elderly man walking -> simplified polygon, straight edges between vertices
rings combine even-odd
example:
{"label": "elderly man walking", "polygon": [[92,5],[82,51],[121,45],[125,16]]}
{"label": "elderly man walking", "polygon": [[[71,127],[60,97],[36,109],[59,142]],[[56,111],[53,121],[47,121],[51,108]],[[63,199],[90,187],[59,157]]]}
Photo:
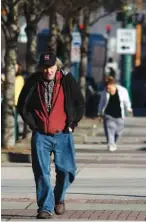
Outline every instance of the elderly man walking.
{"label": "elderly man walking", "polygon": [[[61,68],[60,63],[54,54],[48,52],[41,54],[39,64],[38,66],[39,72],[32,74],[25,83],[20,95],[18,105],[18,109],[23,119],[29,126],[32,131],[31,147],[32,157],[32,166],[36,185],[36,189],[38,209],[37,219],[48,219],[52,218],[54,212],[59,215],[64,214],[65,210],[65,197],[66,191],[70,184],[74,181],[76,169],[75,150],[72,133],[83,116],[84,110],[84,100],[78,84],[70,72],[66,74]],[[50,180],[50,168],[51,154],[54,153],[54,161],[56,173],[56,183],[53,191]]]}

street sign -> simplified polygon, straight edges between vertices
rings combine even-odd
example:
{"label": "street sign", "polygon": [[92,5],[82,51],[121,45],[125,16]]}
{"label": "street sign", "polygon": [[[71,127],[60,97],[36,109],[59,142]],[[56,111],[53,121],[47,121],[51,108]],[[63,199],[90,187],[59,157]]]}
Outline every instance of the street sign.
{"label": "street sign", "polygon": [[80,52],[81,43],[82,39],[81,41],[81,36],[79,32],[73,32],[72,34],[72,38],[71,53],[71,62],[74,62],[79,63],[81,58],[81,50]]}
{"label": "street sign", "polygon": [[135,54],[136,52],[136,30],[134,29],[118,29],[117,32],[117,53],[122,54]]}

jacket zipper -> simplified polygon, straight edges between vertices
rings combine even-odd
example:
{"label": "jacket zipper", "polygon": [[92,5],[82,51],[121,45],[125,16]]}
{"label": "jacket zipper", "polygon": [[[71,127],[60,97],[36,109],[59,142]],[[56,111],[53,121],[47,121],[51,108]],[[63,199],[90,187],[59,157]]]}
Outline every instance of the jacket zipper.
{"label": "jacket zipper", "polygon": [[[48,116],[47,114],[47,128],[46,126],[47,130],[46,134],[49,130],[49,117],[52,112],[58,97],[61,87],[61,82],[58,90],[58,93],[53,104],[52,105],[51,109],[49,113],[47,111]],[[53,97],[52,96],[52,98],[53,98]]]}

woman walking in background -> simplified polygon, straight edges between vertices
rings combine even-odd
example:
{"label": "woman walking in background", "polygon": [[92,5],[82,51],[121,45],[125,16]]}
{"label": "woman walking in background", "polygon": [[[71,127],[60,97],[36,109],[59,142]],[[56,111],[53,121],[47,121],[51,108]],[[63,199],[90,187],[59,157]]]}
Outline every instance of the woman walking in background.
{"label": "woman walking in background", "polygon": [[[16,65],[15,69],[16,67],[15,83],[14,93],[15,97],[14,98],[14,113],[15,129],[15,140],[17,141],[19,138],[19,128],[18,113],[17,109],[18,99],[21,91],[24,85],[25,81],[24,82],[24,77],[22,75],[22,67],[20,63],[18,61]],[[25,130],[26,125],[24,122],[23,130]]]}
{"label": "woman walking in background", "polygon": [[114,77],[110,76],[107,76],[105,80],[105,90],[102,92],[98,108],[98,116],[101,121],[102,117],[104,121],[104,128],[106,139],[107,137],[108,149],[110,151],[115,151],[117,148],[116,143],[124,128],[124,124],[125,110],[131,114],[132,114],[132,111],[131,104],[127,89],[122,86],[116,84],[116,81]]}

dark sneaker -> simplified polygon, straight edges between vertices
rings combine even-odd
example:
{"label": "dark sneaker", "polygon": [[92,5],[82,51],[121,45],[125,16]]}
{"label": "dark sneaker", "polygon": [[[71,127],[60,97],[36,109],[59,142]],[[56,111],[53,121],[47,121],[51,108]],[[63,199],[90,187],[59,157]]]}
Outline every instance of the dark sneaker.
{"label": "dark sneaker", "polygon": [[59,215],[63,215],[65,212],[65,203],[66,202],[62,201],[60,202],[55,205],[55,209],[54,209],[56,214]]}
{"label": "dark sneaker", "polygon": [[51,219],[53,215],[52,213],[45,211],[40,212],[38,213],[36,218],[39,219]]}

